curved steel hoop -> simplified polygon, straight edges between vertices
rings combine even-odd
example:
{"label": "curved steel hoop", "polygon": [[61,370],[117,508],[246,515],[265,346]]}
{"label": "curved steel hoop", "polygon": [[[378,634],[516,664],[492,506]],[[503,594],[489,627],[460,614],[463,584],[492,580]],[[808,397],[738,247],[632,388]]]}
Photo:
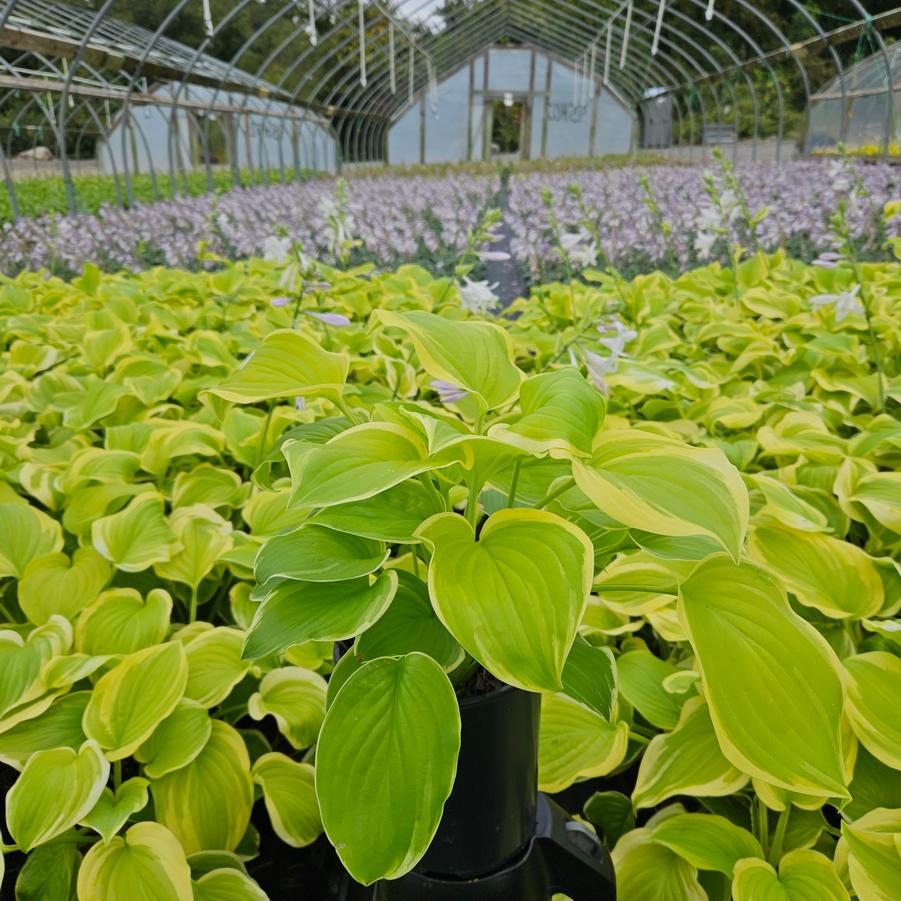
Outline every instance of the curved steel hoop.
{"label": "curved steel hoop", "polygon": [[[433,0],[218,0],[212,7],[200,0],[172,0],[160,21],[136,23],[135,0],[95,0],[75,6],[48,0],[0,0],[0,167],[13,219],[23,212],[21,178],[44,172],[62,177],[69,212],[82,208],[78,175],[87,170],[110,175],[110,201],[123,205],[136,203],[138,176],[152,198],[255,181],[285,181],[311,169],[337,170],[346,161],[386,161],[389,129],[413,108],[430,109],[443,81],[494,46],[525,46],[567,65],[593,97],[602,87],[637,120],[648,121],[653,103],[672,112],[668,140],[674,152],[692,159],[699,142],[716,131],[732,130],[734,159],[740,138],[748,137],[751,159],[757,159],[764,138],[773,137],[778,160],[787,134],[797,126],[797,144],[804,153],[848,142],[851,123],[887,157],[896,145],[894,51],[885,38],[901,27],[901,6],[871,14],[863,0],[844,0],[815,15],[802,0],[784,0],[779,16],[765,0],[467,0],[442,16]],[[867,60],[851,58],[855,42],[873,52]]]}

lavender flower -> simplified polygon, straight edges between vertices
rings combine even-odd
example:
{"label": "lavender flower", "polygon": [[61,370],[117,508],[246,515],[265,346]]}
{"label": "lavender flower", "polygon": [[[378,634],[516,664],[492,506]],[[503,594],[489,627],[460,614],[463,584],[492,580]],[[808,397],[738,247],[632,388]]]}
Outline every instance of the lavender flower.
{"label": "lavender flower", "polygon": [[325,313],[314,311],[304,310],[304,314],[316,319],[326,325],[340,328],[351,325],[351,320],[346,316],[341,314],[325,312]]}
{"label": "lavender flower", "polygon": [[471,394],[464,389],[449,382],[442,380],[432,380],[429,385],[438,393],[440,399],[443,404],[450,404],[460,402]]}

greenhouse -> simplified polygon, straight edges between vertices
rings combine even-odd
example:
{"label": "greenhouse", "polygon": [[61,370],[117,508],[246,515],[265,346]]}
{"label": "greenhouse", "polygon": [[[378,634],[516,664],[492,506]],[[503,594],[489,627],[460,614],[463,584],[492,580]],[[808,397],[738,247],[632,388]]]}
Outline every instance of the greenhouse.
{"label": "greenhouse", "polygon": [[0,901],[896,901],[901,890],[901,4],[878,0],[0,0]]}

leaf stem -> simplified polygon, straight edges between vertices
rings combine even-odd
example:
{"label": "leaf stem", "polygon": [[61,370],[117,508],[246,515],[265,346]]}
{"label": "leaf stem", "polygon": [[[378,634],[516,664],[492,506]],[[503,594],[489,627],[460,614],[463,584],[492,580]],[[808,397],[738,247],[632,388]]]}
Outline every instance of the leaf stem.
{"label": "leaf stem", "polygon": [[768,852],[769,837],[768,830],[768,809],[760,797],[755,795],[752,801],[751,813],[752,817],[752,826],[765,856]]}
{"label": "leaf stem", "polygon": [[188,623],[194,623],[197,617],[198,597],[198,587],[196,586],[192,586],[188,612]]}
{"label": "leaf stem", "polygon": [[254,465],[254,470],[260,466],[267,446],[267,440],[274,407],[270,404],[264,423],[258,447]]}
{"label": "leaf stem", "polygon": [[574,478],[567,478],[562,484],[548,494],[540,501],[534,507],[540,510],[576,485]]}
{"label": "leaf stem", "polygon": [[508,494],[506,504],[507,507],[514,507],[521,465],[521,458],[517,458],[514,464],[510,488]]}
{"label": "leaf stem", "polygon": [[773,867],[777,866],[782,854],[782,849],[792,807],[791,803],[787,803],[785,808],[779,815],[768,857],[768,861]]}
{"label": "leaf stem", "polygon": [[474,478],[469,484],[469,492],[466,507],[466,516],[474,531],[478,525],[479,508],[479,495],[482,487]]}

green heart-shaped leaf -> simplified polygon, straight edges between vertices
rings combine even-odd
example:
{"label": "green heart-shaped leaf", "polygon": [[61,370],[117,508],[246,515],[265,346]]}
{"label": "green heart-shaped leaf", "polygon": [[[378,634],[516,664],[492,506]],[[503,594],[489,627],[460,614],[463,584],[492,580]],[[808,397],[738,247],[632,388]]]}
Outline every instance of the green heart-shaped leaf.
{"label": "green heart-shaped leaf", "polygon": [[599,435],[590,461],[573,460],[573,474],[578,486],[600,510],[626,526],[666,536],[708,536],[714,539],[737,561],[747,527],[749,511],[748,493],[739,473],[719,449],[696,448],[638,429],[630,431],[605,431]]}
{"label": "green heart-shaped leaf", "polygon": [[413,344],[422,367],[436,379],[446,381],[475,395],[484,409],[492,409],[514,400],[519,390],[522,374],[514,364],[512,342],[508,333],[494,323],[453,321],[424,311],[397,313],[379,309],[376,314],[385,326],[400,328],[408,335]]}
{"label": "green heart-shaped leaf", "polygon": [[511,423],[502,423],[491,427],[489,435],[524,449],[534,454],[547,454],[554,456],[590,456],[594,439],[604,420],[606,405],[603,395],[574,368],[568,367],[534,376],[523,382],[520,391],[520,403],[521,415]]}
{"label": "green heart-shaped leaf", "polygon": [[222,383],[200,395],[214,395],[230,403],[246,404],[279,397],[293,398],[310,394],[339,396],[347,375],[349,360],[346,355],[325,351],[314,338],[296,330],[280,330],[268,334],[246,362]]}
{"label": "green heart-shaped leaf", "polygon": [[94,602],[108,580],[111,570],[109,564],[92,547],[84,547],[76,550],[71,561],[65,553],[56,553],[33,559],[26,568],[18,587],[18,596],[20,605],[30,621],[39,625],[48,621],[52,615],[57,614],[71,620],[83,609]]}
{"label": "green heart-shaped leaf", "polygon": [[492,515],[485,524],[477,541],[469,522],[454,513],[439,514],[423,524],[418,534],[434,551],[429,569],[429,592],[437,615],[464,648],[498,678],[530,691],[559,691],[562,687],[562,670],[586,606],[593,576],[594,554],[590,541],[579,528],[553,514],[537,510],[507,509]]}
{"label": "green heart-shaped leaf", "polygon": [[169,560],[179,551],[180,545],[164,514],[164,497],[154,492],[148,492],[137,496],[120,512],[101,518],[93,523],[91,531],[93,545],[101,555],[112,562],[117,568],[127,572],[138,572],[147,569],[153,564]]}
{"label": "green heart-shaped leaf", "polygon": [[778,874],[765,860],[751,858],[739,861],[735,867],[735,876],[732,886],[733,901],[758,901],[763,898],[769,901],[848,901],[849,896],[837,874],[831,861],[822,854],[811,850],[795,850],[785,855],[780,862]]}
{"label": "green heart-shaped leaf", "polygon": [[102,593],[95,603],[79,615],[75,630],[75,646],[78,651],[89,655],[128,654],[163,641],[169,629],[173,598],[164,589],[151,589],[144,599],[134,588],[111,589]]}
{"label": "green heart-shaped leaf", "polygon": [[30,758],[8,794],[6,802],[7,827],[15,842],[25,852],[61,834],[79,822],[95,805],[101,794],[109,776],[110,766],[99,746],[94,741],[87,741],[78,749],[61,748],[39,751]]}
{"label": "green heart-shaped leaf", "polygon": [[737,565],[721,554],[700,564],[682,585],[678,611],[698,660],[712,719],[723,753],[736,767],[769,783],[809,795],[847,797],[840,735],[844,699],[839,664],[832,649],[816,629],[792,611],[780,586],[761,570],[748,563]]}
{"label": "green heart-shaped leaf", "polygon": [[190,871],[183,849],[174,835],[162,825],[154,822],[143,822],[132,826],[124,836],[116,836],[107,844],[99,842],[91,847],[86,855],[78,874],[77,891],[79,901],[116,901],[127,898],[164,898],[168,901],[193,901]]}
{"label": "green heart-shaped leaf", "polygon": [[122,783],[115,792],[109,788],[104,788],[103,792],[94,807],[80,822],[93,829],[101,835],[105,843],[108,843],[127,821],[131,815],[142,810],[148,802],[148,780],[140,777],[134,777]]}
{"label": "green heart-shaped leaf", "polygon": [[148,739],[139,746],[134,755],[137,760],[144,764],[144,773],[153,780],[159,778],[190,763],[204,748],[211,734],[212,722],[205,708],[196,702],[183,698],[169,716],[162,720]]}
{"label": "green heart-shaped leaf", "polygon": [[351,638],[367,629],[381,617],[392,603],[397,587],[397,573],[384,572],[371,583],[367,577],[346,581],[325,583],[287,581],[278,585],[256,611],[244,647],[244,656],[249,659],[256,659],[311,640],[339,640]]}
{"label": "green heart-shaped leaf", "polygon": [[323,831],[315,789],[313,767],[306,763],[299,763],[280,753],[267,753],[258,758],[252,767],[252,776],[255,783],[261,786],[266,808],[276,834],[291,847],[304,847],[314,842]]}
{"label": "green heart-shaped leaf", "polygon": [[412,869],[426,851],[436,831],[454,779],[460,743],[460,718],[455,694],[443,670],[426,655],[415,653],[398,658],[381,658],[359,668],[344,684],[330,707],[319,737],[315,778],[324,829],[346,868],[357,881],[367,885],[381,878],[397,878]]}
{"label": "green heart-shaped leaf", "polygon": [[110,760],[119,760],[131,755],[153,732],[159,724],[172,712],[183,695],[188,675],[188,669],[184,649],[179,641],[144,649],[126,657],[98,681],[84,715],[83,727],[88,737],[97,741]]}
{"label": "green heart-shaped leaf", "polygon": [[[365,660],[373,660],[379,657],[401,656],[416,651],[427,654],[449,672],[462,663],[465,656],[465,651],[437,617],[430,601],[427,585],[413,574],[400,570],[395,573],[398,581],[396,593],[387,611],[356,640],[355,655]],[[329,683],[330,697],[332,692],[333,675]]]}

